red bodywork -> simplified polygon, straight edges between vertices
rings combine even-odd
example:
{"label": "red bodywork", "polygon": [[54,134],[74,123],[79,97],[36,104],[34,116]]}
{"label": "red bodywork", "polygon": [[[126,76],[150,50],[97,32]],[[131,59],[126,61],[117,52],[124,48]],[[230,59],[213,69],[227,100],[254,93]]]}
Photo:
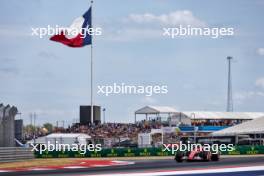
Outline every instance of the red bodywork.
{"label": "red bodywork", "polygon": [[[187,157],[189,161],[190,160],[195,160],[197,156],[198,158],[198,156],[201,157],[199,155],[204,152],[203,149],[204,148],[197,148],[196,150],[192,150]],[[211,152],[206,152],[207,156],[205,157],[209,160],[211,157]]]}

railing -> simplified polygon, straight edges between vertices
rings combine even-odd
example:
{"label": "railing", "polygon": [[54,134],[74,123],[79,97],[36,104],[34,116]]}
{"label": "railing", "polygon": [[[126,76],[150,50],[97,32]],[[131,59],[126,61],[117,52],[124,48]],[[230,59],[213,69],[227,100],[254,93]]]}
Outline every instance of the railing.
{"label": "railing", "polygon": [[[213,131],[216,131],[224,129],[228,127],[229,126],[197,126],[199,131],[211,131],[209,132]],[[194,126],[183,126],[179,128],[181,129],[180,130],[184,132],[190,132],[194,131]]]}
{"label": "railing", "polygon": [[31,151],[31,148],[14,147],[0,147],[0,162],[8,162],[24,160],[28,159],[32,159],[36,156],[34,156],[34,152]]}

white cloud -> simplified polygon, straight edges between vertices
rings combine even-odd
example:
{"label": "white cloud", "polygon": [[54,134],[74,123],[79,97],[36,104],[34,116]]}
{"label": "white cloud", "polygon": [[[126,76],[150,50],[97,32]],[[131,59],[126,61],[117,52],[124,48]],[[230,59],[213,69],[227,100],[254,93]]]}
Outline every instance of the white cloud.
{"label": "white cloud", "polygon": [[259,48],[258,47],[257,52],[260,56],[264,56],[264,48]]}
{"label": "white cloud", "polygon": [[180,11],[175,11],[168,14],[156,15],[150,13],[140,14],[130,14],[127,20],[130,21],[141,24],[144,23],[157,23],[163,25],[171,25],[176,26],[181,24],[182,25],[201,26],[206,26],[206,23],[198,18],[194,16],[192,12],[188,10],[178,10]]}
{"label": "white cloud", "polygon": [[111,27],[105,27],[104,34],[104,38],[97,38],[100,40],[106,40],[118,42],[136,41],[154,39],[159,39],[163,36],[163,32],[162,27],[176,27],[180,25],[185,26],[190,25],[193,27],[203,27],[207,26],[204,21],[194,16],[192,12],[188,10],[184,10],[180,11],[176,11],[166,14],[156,15],[151,13],[139,14],[130,14],[122,21],[123,23],[115,25],[111,25]]}
{"label": "white cloud", "polygon": [[264,77],[260,78],[257,79],[255,84],[256,86],[264,88]]}
{"label": "white cloud", "polygon": [[185,26],[189,25],[193,27],[205,27],[208,25],[204,21],[193,15],[192,11],[186,10],[175,11],[167,14],[156,15],[151,13],[137,14],[131,14],[124,18],[117,21],[112,21],[111,25],[107,24],[100,24],[104,29],[104,37],[99,37],[95,39],[98,40],[111,41],[118,42],[132,42],[137,41],[159,39],[164,38],[163,34],[164,32],[163,27],[174,27]]}

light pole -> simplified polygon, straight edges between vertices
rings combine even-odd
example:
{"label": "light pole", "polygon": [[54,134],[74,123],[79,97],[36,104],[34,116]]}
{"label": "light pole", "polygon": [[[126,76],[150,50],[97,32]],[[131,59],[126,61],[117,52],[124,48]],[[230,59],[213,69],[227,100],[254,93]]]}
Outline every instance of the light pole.
{"label": "light pole", "polygon": [[37,116],[35,112],[33,113],[33,117],[34,123],[33,121],[34,125],[34,135],[33,133],[34,141],[34,145],[36,141],[36,116]]}
{"label": "light pole", "polygon": [[61,121],[62,123],[63,131],[64,129],[65,121],[63,120]]}
{"label": "light pole", "polygon": [[227,100],[227,112],[233,112],[233,105],[232,90],[232,84],[231,69],[231,60],[234,59],[230,56],[227,57],[228,63],[228,85]]}
{"label": "light pole", "polygon": [[[193,119],[194,123],[193,123],[194,125],[193,126],[194,127],[194,141],[196,143],[196,124],[195,124],[195,113],[191,113],[191,119]],[[193,118],[192,118],[193,117]]]}
{"label": "light pole", "polygon": [[105,113],[106,109],[104,107],[103,110],[103,121],[105,125]]}

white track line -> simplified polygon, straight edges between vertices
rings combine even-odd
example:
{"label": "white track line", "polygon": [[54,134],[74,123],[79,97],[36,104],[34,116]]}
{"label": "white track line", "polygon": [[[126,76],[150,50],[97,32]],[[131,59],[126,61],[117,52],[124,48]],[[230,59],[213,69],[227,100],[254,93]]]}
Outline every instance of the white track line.
{"label": "white track line", "polygon": [[93,167],[104,167],[113,166],[109,164],[109,165],[96,164],[90,166]]}
{"label": "white track line", "polygon": [[50,170],[55,170],[52,168],[30,168],[25,170],[27,170],[31,171],[29,170],[34,171],[43,171],[41,170],[45,171]]}
{"label": "white track line", "polygon": [[130,173],[110,174],[96,175],[99,176],[155,176],[172,175],[179,175],[194,174],[192,175],[199,174],[216,173],[220,173],[235,172],[252,171],[259,171],[263,170],[264,172],[264,166],[252,166],[250,167],[243,167],[229,168],[211,169],[204,169],[198,170],[198,169],[182,171],[163,171],[157,172],[139,173]]}
{"label": "white track line", "polygon": [[4,170],[0,170],[0,173],[11,172],[11,171]]}
{"label": "white track line", "polygon": [[128,165],[135,164],[135,162],[127,161],[113,161],[112,162],[116,164],[114,165]]}
{"label": "white track line", "polygon": [[76,169],[89,168],[87,165],[87,167],[83,166],[66,166],[61,168],[70,169]]}

